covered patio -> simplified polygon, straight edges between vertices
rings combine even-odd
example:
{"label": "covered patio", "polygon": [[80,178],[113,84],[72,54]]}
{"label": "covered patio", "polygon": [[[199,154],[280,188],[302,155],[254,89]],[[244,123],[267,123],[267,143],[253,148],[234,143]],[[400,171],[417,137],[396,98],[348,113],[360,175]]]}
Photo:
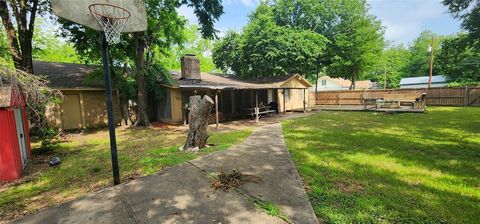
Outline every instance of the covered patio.
{"label": "covered patio", "polygon": [[163,84],[167,89],[165,100],[157,102],[154,113],[156,120],[178,123],[188,123],[188,109],[189,97],[195,95],[209,95],[215,102],[215,106],[210,117],[209,122],[218,124],[224,121],[229,121],[239,119],[251,118],[258,122],[259,118],[273,116],[278,113],[284,113],[288,111],[305,111],[308,100],[308,95],[305,90],[312,85],[298,74],[255,79],[256,80],[248,80],[214,74],[206,73],[201,73],[201,79],[188,79],[184,78],[178,73],[171,73],[174,80],[174,84],[167,85]]}

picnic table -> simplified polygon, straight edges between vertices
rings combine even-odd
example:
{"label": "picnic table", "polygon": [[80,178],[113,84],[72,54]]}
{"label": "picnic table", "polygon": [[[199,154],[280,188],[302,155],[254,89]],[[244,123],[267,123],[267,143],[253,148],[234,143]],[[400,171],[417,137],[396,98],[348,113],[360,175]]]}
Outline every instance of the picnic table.
{"label": "picnic table", "polygon": [[397,108],[400,106],[399,101],[382,98],[364,98],[363,101],[364,105],[364,109],[367,109],[368,104],[369,105],[374,106],[375,109],[382,108]]}
{"label": "picnic table", "polygon": [[377,98],[369,97],[364,97],[363,100],[364,109],[367,109],[367,105],[374,105],[375,109],[382,108],[400,108],[402,103],[407,104],[411,104],[413,108],[419,109],[424,108],[425,103],[426,93],[389,93],[391,94],[386,94],[382,97]]}
{"label": "picnic table", "polygon": [[[262,106],[258,107],[258,115],[259,118],[263,116],[273,117],[275,114],[275,110],[273,110],[271,106]],[[255,107],[251,108],[245,108],[245,111],[246,109],[248,115],[249,115],[253,118],[257,115],[256,110],[257,108]]]}

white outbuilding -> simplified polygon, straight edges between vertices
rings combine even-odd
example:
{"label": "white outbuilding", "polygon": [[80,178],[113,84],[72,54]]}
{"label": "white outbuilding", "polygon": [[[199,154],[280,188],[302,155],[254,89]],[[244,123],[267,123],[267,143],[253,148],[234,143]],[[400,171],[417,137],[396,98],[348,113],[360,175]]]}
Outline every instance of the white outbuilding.
{"label": "white outbuilding", "polygon": [[[401,89],[416,88],[427,88],[428,86],[429,80],[429,76],[422,76],[420,77],[416,77],[402,78],[400,82],[400,87]],[[438,75],[440,76],[432,76],[432,78],[431,87],[444,87],[448,85],[447,78],[444,76]]]}

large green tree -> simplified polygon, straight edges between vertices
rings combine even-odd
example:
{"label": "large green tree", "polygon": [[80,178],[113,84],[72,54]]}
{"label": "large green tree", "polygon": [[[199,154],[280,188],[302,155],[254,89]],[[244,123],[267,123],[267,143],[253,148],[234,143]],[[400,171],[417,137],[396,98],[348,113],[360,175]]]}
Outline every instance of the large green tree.
{"label": "large green tree", "polygon": [[333,77],[340,77],[352,80],[352,84],[351,88],[355,88],[355,80],[369,70],[377,60],[384,46],[383,35],[383,29],[380,22],[373,16],[368,13],[368,5],[365,0],[326,0],[322,1],[310,0],[274,0],[269,3],[273,9],[275,21],[279,25],[284,26],[295,27],[296,29],[311,30],[326,37],[329,41],[327,45],[326,54],[323,58],[319,58],[317,62],[318,72],[323,67],[327,66],[327,73]]}
{"label": "large green tree", "polygon": [[355,89],[355,84],[356,80],[373,66],[378,59],[384,47],[383,30],[380,21],[368,13],[368,9],[366,1],[362,0],[347,0],[341,2],[341,9],[338,13],[340,20],[337,25],[333,28],[334,36],[332,40],[333,44],[332,49],[332,60],[331,65],[327,68],[328,74],[332,77],[340,77],[351,80],[351,84],[350,89]]}
{"label": "large green tree", "polygon": [[471,42],[467,33],[461,33],[453,37],[448,38],[443,42],[442,47],[435,59],[436,68],[438,69],[439,73],[445,75],[454,83],[458,85],[466,85],[480,82],[480,52],[478,51],[480,43],[479,41]]}
{"label": "large green tree", "polygon": [[[200,25],[200,31],[203,37],[207,38],[211,38],[215,36],[214,22],[218,19],[223,12],[223,8],[220,0],[144,0],[147,8],[148,31],[122,35],[124,41],[112,48],[111,47],[113,60],[119,64],[133,62],[135,69],[135,73],[137,89],[137,117],[136,126],[145,126],[150,124],[147,114],[146,106],[147,89],[146,78],[147,72],[153,70],[149,68],[155,62],[156,52],[162,53],[166,53],[172,45],[183,43],[184,39],[182,31],[186,23],[185,19],[178,15],[177,9],[183,5],[193,8]],[[74,23],[60,20],[63,25],[62,33],[73,43],[81,55],[86,55],[94,61],[99,61],[100,44],[100,40],[98,32]]]}
{"label": "large green tree", "polygon": [[[405,71],[406,72],[405,77],[410,77],[425,76],[429,75],[430,61],[430,51],[429,51],[432,41],[432,35],[435,39],[434,48],[434,58],[437,56],[442,46],[443,41],[448,37],[435,34],[429,31],[424,31],[414,40],[409,49],[410,52],[409,61]],[[438,64],[434,62],[433,67],[433,73],[438,75]]]}
{"label": "large green tree", "polygon": [[376,82],[382,87],[386,86],[388,88],[398,88],[401,78],[405,77],[407,67],[410,54],[409,49],[401,44],[397,45],[390,46],[384,49],[375,64],[362,78],[368,79]]}
{"label": "large green tree", "polygon": [[224,71],[233,71],[236,75],[246,77],[258,77],[282,75],[292,73],[298,73],[305,76],[315,74],[316,68],[316,63],[319,57],[324,54],[325,47],[327,40],[323,36],[308,30],[297,29],[293,27],[283,26],[277,25],[274,19],[272,8],[265,3],[261,3],[258,7],[255,12],[250,15],[250,21],[240,34],[229,33],[226,37],[216,45],[213,54],[215,64]]}

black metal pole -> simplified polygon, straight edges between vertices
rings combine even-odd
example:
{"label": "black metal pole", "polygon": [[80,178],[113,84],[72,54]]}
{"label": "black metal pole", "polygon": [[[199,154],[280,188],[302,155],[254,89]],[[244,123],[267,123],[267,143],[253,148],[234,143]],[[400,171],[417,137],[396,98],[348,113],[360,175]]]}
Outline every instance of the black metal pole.
{"label": "black metal pole", "polygon": [[111,78],[110,74],[109,61],[108,44],[105,36],[102,31],[102,57],[104,74],[105,82],[105,90],[106,102],[108,118],[109,131],[110,141],[111,155],[112,167],[113,171],[114,185],[120,184],[120,179],[118,162],[116,142],[115,129],[115,121],[114,117],[112,99]]}

